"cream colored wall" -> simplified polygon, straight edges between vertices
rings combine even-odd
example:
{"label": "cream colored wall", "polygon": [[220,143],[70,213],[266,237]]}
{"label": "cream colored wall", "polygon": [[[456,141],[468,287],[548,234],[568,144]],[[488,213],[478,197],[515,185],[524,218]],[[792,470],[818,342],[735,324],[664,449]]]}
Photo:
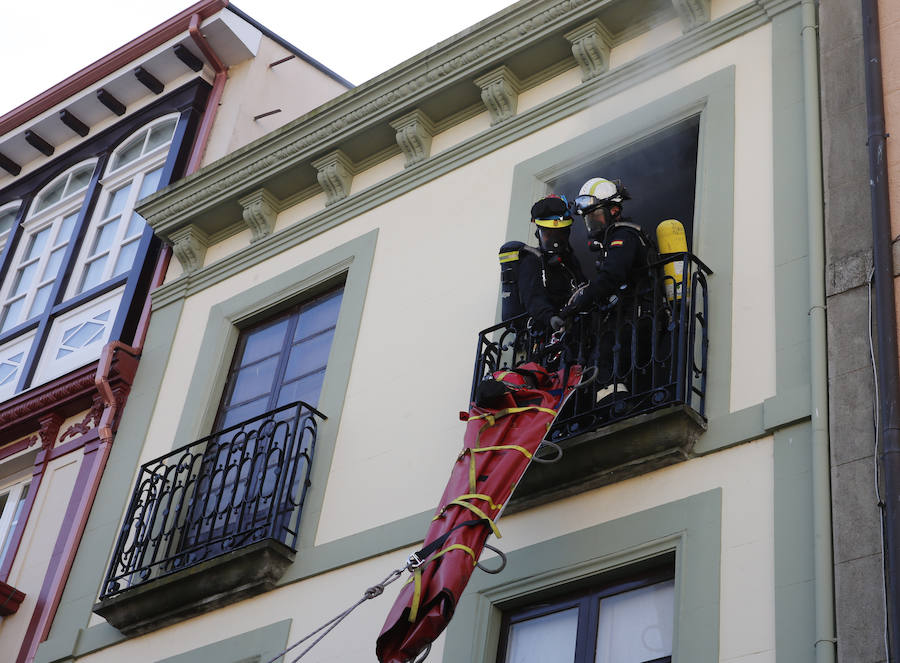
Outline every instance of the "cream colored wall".
{"label": "cream colored wall", "polygon": [[[278,128],[317,107],[326,101],[344,92],[347,88],[298,57],[271,67],[271,63],[291,55],[290,51],[264,35],[256,56],[228,69],[228,77],[214,126],[202,163],[206,165]],[[254,117],[281,108],[278,113],[254,121]]]}
{"label": "cream colored wall", "polygon": [[71,495],[83,456],[79,451],[51,461],[46,469],[7,582],[27,595],[18,611],[12,616],[0,620],[0,652],[15,651],[23,640],[36,603]]}
{"label": "cream colored wall", "polygon": [[[618,518],[719,487],[723,496],[719,651],[721,663],[775,663],[774,587],[773,439],[766,438],[681,464],[502,519],[499,524],[503,538],[493,542],[508,552]],[[365,590],[402,565],[412,549],[395,552],[275,590],[157,632],[132,639],[78,660],[88,663],[118,663],[123,660],[143,661],[147,652],[152,650],[155,661],[288,618],[293,620],[289,641],[296,641],[353,604]],[[315,648],[313,659],[322,663],[374,660],[374,641],[402,583],[396,581],[382,596],[361,606]],[[441,661],[444,637],[436,642],[428,660]]]}
{"label": "cream colored wall", "polygon": [[[147,460],[173,449],[176,420],[169,415],[188,400],[187,390],[210,307],[265,279],[277,279],[285,270],[378,227],[378,243],[316,542],[326,542],[419,512],[436,504],[464,432],[455,412],[466,408],[476,333],[494,320],[499,279],[495,250],[505,239],[513,166],[554,146],[627,114],[731,64],[736,68],[736,103],[734,265],[723,264],[717,256],[701,256],[721,278],[733,277],[733,347],[742,349],[732,357],[732,410],[755,404],[774,394],[774,296],[770,71],[769,60],[771,32],[766,26],[533,134],[424,185],[190,298],[185,306],[142,458]],[[357,492],[359,475],[385,477],[379,491],[360,503]],[[279,215],[278,225],[299,215],[288,209]],[[405,387],[402,400],[386,383]],[[718,219],[701,218],[698,223],[719,223]],[[227,241],[238,248],[237,237]],[[484,173],[492,173],[487,187]]]}

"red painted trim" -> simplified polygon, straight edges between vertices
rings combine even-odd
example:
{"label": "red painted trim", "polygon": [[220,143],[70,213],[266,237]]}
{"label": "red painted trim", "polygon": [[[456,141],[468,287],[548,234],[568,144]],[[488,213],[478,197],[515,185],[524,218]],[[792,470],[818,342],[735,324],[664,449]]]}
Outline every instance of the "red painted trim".
{"label": "red painted trim", "polygon": [[12,534],[9,547],[0,570],[0,579],[4,582],[8,580],[12,565],[16,557],[35,499],[40,487],[49,455],[47,449],[42,448],[36,456],[32,473],[32,479],[24,505],[15,529]]}
{"label": "red painted trim", "polygon": [[202,0],[71,76],[18,107],[0,117],[0,135],[15,129],[116,71],[128,65],[179,34],[187,31],[191,17],[198,14],[205,20],[227,6],[229,0]]}
{"label": "red painted trim", "polygon": [[35,435],[0,449],[0,462],[6,458],[22,451],[30,447],[39,442],[39,437]]}
{"label": "red painted trim", "polygon": [[5,617],[15,613],[18,609],[26,595],[22,592],[0,580],[0,617]]}
{"label": "red painted trim", "polygon": [[199,27],[200,19],[199,13],[191,18],[189,29],[190,35],[203,54],[212,65],[215,72],[215,77],[205,111],[196,135],[194,144],[185,172],[186,176],[198,170],[212,130],[214,121],[227,79],[227,69],[200,31]]}
{"label": "red painted trim", "polygon": [[48,460],[53,460],[78,450],[84,447],[89,443],[99,439],[99,430],[95,428],[80,436],[51,450]]}
{"label": "red painted trim", "polygon": [[85,456],[80,468],[69,504],[64,516],[62,528],[57,538],[40,593],[15,663],[25,663],[33,660],[39,645],[46,637],[55,614],[74,558],[74,552],[80,540],[112,445],[98,439],[85,446]]}

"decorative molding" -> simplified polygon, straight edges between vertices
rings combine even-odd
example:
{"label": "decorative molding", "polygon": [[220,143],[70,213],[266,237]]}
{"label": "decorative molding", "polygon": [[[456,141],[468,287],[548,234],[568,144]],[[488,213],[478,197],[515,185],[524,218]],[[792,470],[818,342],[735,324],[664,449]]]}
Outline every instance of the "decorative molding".
{"label": "decorative molding", "polygon": [[491,116],[491,122],[492,126],[507,120],[515,116],[517,108],[518,95],[521,90],[521,84],[518,78],[505,64],[474,79],[474,83],[481,89],[481,97]]}
{"label": "decorative molding", "polygon": [[433,121],[419,108],[390,122],[390,126],[395,129],[397,142],[406,158],[405,167],[409,167],[427,159],[430,155],[432,137],[435,133],[435,127]]}
{"label": "decorative molding", "polygon": [[710,0],[672,0],[672,3],[682,22],[682,30],[686,33],[709,22],[710,18]]}
{"label": "decorative molding", "polygon": [[47,450],[52,449],[57,439],[60,427],[64,420],[63,417],[56,412],[50,412],[39,418],[40,426],[39,434],[41,441],[41,448]]}
{"label": "decorative molding", "polygon": [[610,52],[613,41],[612,36],[601,22],[595,18],[588,23],[568,32],[563,36],[571,43],[572,53],[582,72],[582,81],[585,82],[608,71]]}
{"label": "decorative molding", "polygon": [[251,244],[262,239],[273,231],[279,209],[279,200],[265,188],[262,188],[238,200],[239,205],[243,208],[243,218],[251,233]]}
{"label": "decorative molding", "polygon": [[72,425],[65,430],[59,438],[59,442],[63,442],[67,438],[85,434],[98,425],[104,405],[102,399],[97,395],[94,399],[93,405],[81,421]]}
{"label": "decorative molding", "polygon": [[202,268],[209,241],[208,235],[201,229],[193,225],[187,225],[172,232],[169,237],[173,247],[173,252],[186,273],[192,273]]}
{"label": "decorative molding", "polygon": [[0,430],[11,424],[16,423],[24,419],[35,417],[33,431],[37,424],[36,415],[47,410],[64,404],[68,401],[95,390],[94,376],[97,363],[94,362],[80,370],[79,374],[66,376],[65,380],[58,380],[28,392],[24,395],[16,397],[7,401],[0,406]]}
{"label": "decorative molding", "polygon": [[312,167],[316,169],[318,181],[326,195],[326,206],[335,204],[349,195],[354,171],[352,161],[342,150],[338,149],[318,159],[311,161]]}
{"label": "decorative molding", "polygon": [[[328,102],[320,108],[268,134],[247,148],[229,156],[145,199],[137,210],[163,239],[198,214],[213,209],[223,202],[265,185],[268,180],[308,162],[313,155],[336,147],[341,137],[371,130],[382,131],[382,123],[419,105],[448,85],[466,80],[474,72],[497,64],[544,38],[559,34],[602,14],[608,3],[588,0],[536,1],[528,3],[518,3],[500,14],[492,21],[437,50],[426,51],[418,60],[408,62]],[[765,21],[768,3],[776,1],[796,4],[801,0],[758,0],[698,29],[689,40],[680,39],[658,48],[598,79],[629,73],[651,61],[658,72],[669,67],[669,60],[681,61],[684,51],[699,54],[758,25],[761,17]],[[636,18],[634,24],[615,35],[616,43],[650,29],[671,15],[671,11],[662,11],[657,14]],[[437,123],[439,131],[445,127],[446,117]]]}
{"label": "decorative molding", "polygon": [[154,310],[170,305],[272,257],[391,199],[542,128],[567,117],[731,40],[768,22],[765,12],[757,5],[750,4],[728,17],[709,24],[690,36],[679,39],[670,46],[653,52],[534,107],[490,131],[474,136],[435,155],[415,169],[403,170],[366,189],[365,196],[354,195],[331,208],[320,210],[268,237],[257,245],[245,247],[193,274],[187,274],[156,289],[152,295]]}

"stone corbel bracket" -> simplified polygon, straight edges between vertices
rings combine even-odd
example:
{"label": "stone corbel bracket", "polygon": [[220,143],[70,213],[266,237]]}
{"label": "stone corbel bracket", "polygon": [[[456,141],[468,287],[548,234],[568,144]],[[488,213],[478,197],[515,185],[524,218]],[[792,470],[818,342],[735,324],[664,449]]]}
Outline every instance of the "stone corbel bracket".
{"label": "stone corbel bracket", "polygon": [[326,194],[326,206],[334,204],[345,198],[349,195],[354,172],[353,162],[344,152],[339,149],[312,161],[311,165],[316,169],[318,182]]}
{"label": "stone corbel bracket", "polygon": [[682,30],[685,33],[709,22],[710,18],[710,0],[672,0],[672,3],[682,22]]}
{"label": "stone corbel bracket", "polygon": [[203,230],[192,224],[173,231],[168,238],[173,247],[173,252],[185,273],[193,273],[202,267],[209,241],[209,236]]}
{"label": "stone corbel bracket", "polygon": [[503,65],[474,79],[474,83],[481,89],[481,97],[490,114],[492,126],[498,124],[515,116],[517,108],[518,95],[521,90],[521,83],[513,72],[507,66]]}
{"label": "stone corbel bracket", "polygon": [[238,200],[239,204],[242,208],[242,214],[244,221],[251,232],[251,243],[255,243],[269,235],[273,231],[280,205],[279,199],[272,194],[264,187]]}
{"label": "stone corbel bracket", "polygon": [[435,127],[430,118],[419,108],[388,123],[396,132],[396,140],[404,155],[406,160],[404,168],[407,168],[425,160],[430,156],[432,138],[435,133]]}
{"label": "stone corbel bracket", "polygon": [[601,22],[596,18],[587,23],[563,35],[571,44],[572,53],[582,72],[582,83],[592,79],[608,71],[612,44],[612,36]]}

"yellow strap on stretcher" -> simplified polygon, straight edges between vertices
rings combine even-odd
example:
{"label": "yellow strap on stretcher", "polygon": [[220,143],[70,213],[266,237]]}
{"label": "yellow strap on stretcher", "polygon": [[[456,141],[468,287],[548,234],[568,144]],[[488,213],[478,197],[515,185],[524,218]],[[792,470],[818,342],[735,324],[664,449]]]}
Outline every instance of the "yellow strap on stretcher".
{"label": "yellow strap on stretcher", "polygon": [[[413,582],[414,586],[408,621],[413,624],[416,621],[421,601],[422,583],[422,572],[420,567],[415,570],[412,577],[406,583]],[[473,559],[473,566],[477,564],[477,558],[473,549],[467,546],[460,544],[452,544],[434,554],[428,561],[434,561],[452,550],[461,550],[467,553]]]}

